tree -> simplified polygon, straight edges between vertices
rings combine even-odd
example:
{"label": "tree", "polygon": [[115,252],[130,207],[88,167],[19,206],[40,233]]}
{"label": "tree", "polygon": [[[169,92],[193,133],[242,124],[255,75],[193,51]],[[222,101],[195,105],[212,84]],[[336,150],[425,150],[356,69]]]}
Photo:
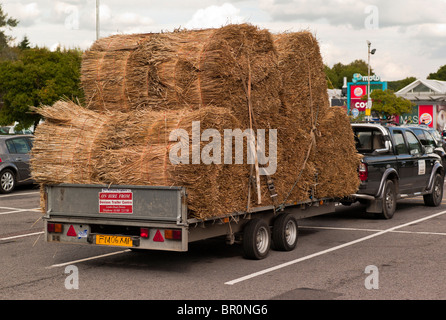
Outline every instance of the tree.
{"label": "tree", "polygon": [[395,92],[399,91],[400,90],[418,79],[414,78],[416,77],[408,77],[406,78],[401,80],[393,81],[388,82],[388,89],[392,90]]}
{"label": "tree", "polygon": [[436,73],[430,73],[427,79],[437,80],[446,81],[446,65],[444,65],[440,67]]}
{"label": "tree", "polygon": [[[364,75],[368,75],[368,66],[366,62],[362,60],[355,60],[349,64],[345,65],[341,63],[337,63],[331,68],[327,66],[324,66],[325,72],[328,79],[329,79],[328,84],[329,88],[335,89],[341,89],[343,85],[343,78],[347,77],[348,81],[351,81],[353,74],[358,73]],[[373,73],[371,69],[371,74]]]}
{"label": "tree", "polygon": [[[376,90],[372,91],[371,96],[372,101],[373,99],[372,112],[377,113],[381,119],[389,119],[395,115],[400,115],[411,112],[412,110],[413,103],[410,101],[401,97],[396,96],[393,90]],[[368,97],[369,96],[365,95],[360,99],[367,101]]]}
{"label": "tree", "polygon": [[27,36],[25,35],[22,41],[19,43],[18,48],[22,50],[30,49],[31,48],[29,40]]}
{"label": "tree", "polygon": [[82,52],[79,50],[60,50],[52,52],[45,48],[33,48],[21,52],[19,58],[15,61],[4,61],[0,63],[0,96],[3,101],[3,105],[0,111],[0,125],[5,125],[10,124],[16,121],[23,127],[28,127],[33,124],[37,124],[42,117],[38,114],[30,112],[29,106],[51,105],[58,100],[65,97],[70,99],[83,98],[83,93],[80,84],[80,69]]}
{"label": "tree", "polygon": [[4,14],[2,6],[0,3],[0,58],[5,59],[10,59],[14,58],[14,53],[10,50],[9,43],[14,38],[11,36],[9,36],[5,34],[5,29],[10,30],[18,25],[19,21],[15,19],[11,18],[5,13]]}

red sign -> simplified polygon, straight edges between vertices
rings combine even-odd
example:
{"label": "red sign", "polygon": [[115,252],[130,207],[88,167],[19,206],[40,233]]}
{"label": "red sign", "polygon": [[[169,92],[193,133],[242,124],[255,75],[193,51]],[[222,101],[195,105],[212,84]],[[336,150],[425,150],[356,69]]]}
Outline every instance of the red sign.
{"label": "red sign", "polygon": [[99,193],[99,213],[104,213],[127,214],[133,214],[133,194],[131,190],[106,190]]}
{"label": "red sign", "polygon": [[367,105],[367,101],[363,100],[360,98],[367,94],[367,86],[365,85],[353,85],[351,86],[350,87],[350,99],[351,103],[350,107],[352,111],[355,108],[362,112],[365,111]]}
{"label": "red sign", "polygon": [[433,127],[434,123],[433,119],[434,115],[433,110],[433,105],[420,105],[419,108],[419,123],[428,125],[429,127]]}
{"label": "red sign", "polygon": [[350,88],[350,98],[353,99],[361,99],[361,97],[367,94],[367,86],[365,85],[352,85]]}

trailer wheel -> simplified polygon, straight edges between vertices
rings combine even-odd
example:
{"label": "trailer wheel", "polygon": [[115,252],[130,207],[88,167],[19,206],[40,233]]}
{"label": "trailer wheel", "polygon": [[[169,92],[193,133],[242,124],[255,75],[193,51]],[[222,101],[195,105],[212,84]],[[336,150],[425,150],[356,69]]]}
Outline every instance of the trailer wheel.
{"label": "trailer wheel", "polygon": [[272,232],[273,249],[280,251],[290,251],[294,250],[297,244],[298,238],[298,224],[295,218],[291,215],[287,213],[281,214],[275,219]]}
{"label": "trailer wheel", "polygon": [[249,259],[258,260],[264,259],[268,254],[270,249],[271,243],[271,239],[270,230],[268,224],[263,220],[257,218],[248,222],[245,227],[243,233],[243,246],[244,254],[245,258]]}

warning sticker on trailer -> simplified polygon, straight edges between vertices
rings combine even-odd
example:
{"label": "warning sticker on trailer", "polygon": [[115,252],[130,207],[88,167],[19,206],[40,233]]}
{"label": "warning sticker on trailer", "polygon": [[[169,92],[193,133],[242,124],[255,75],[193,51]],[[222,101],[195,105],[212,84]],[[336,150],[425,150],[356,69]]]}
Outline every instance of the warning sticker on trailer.
{"label": "warning sticker on trailer", "polygon": [[127,189],[103,189],[102,192],[99,192],[99,213],[124,214],[133,214],[133,194],[131,190]]}

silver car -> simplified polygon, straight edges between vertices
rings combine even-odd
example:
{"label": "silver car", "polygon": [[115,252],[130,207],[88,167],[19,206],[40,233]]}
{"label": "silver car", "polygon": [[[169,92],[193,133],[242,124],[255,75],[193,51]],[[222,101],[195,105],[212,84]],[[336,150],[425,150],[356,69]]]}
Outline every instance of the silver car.
{"label": "silver car", "polygon": [[9,193],[13,191],[17,185],[35,183],[31,178],[29,162],[30,158],[29,154],[32,147],[32,140],[33,136],[27,135],[0,135],[0,193]]}

